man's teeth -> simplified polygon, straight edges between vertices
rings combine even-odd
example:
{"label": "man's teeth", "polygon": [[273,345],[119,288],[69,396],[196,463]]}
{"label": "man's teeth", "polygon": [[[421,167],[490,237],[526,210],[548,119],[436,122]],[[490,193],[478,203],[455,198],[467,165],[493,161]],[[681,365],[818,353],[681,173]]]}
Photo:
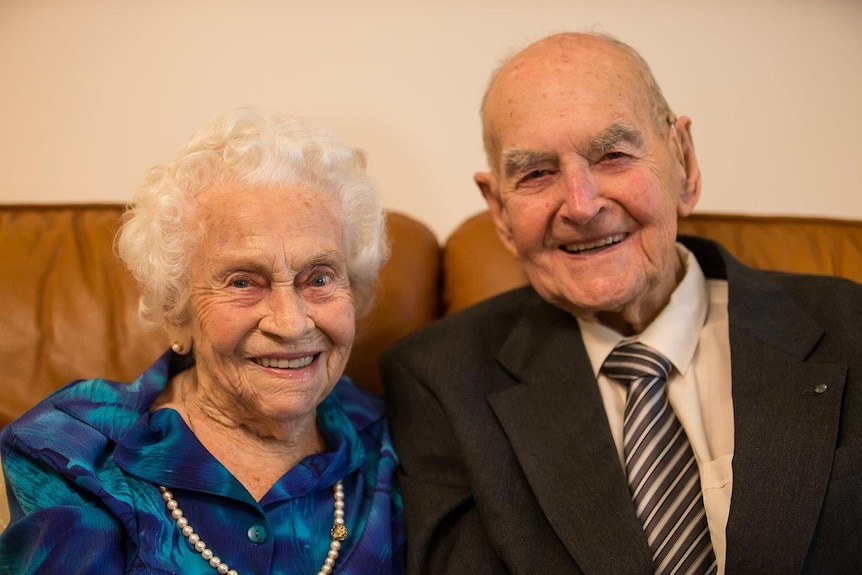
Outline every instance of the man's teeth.
{"label": "man's teeth", "polygon": [[624,239],[625,234],[620,234],[592,242],[587,243],[569,244],[564,246],[565,250],[571,253],[575,253],[593,249],[620,242]]}
{"label": "man's teeth", "polygon": [[264,367],[269,367],[283,369],[295,369],[307,366],[314,360],[314,356],[308,356],[296,359],[281,359],[261,358],[254,360],[260,365]]}

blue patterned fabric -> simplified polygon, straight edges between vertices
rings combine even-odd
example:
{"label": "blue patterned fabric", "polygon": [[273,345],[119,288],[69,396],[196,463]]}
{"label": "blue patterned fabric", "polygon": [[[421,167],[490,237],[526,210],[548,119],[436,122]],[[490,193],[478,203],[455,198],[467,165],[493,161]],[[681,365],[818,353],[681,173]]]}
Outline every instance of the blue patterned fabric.
{"label": "blue patterned fabric", "polygon": [[0,537],[0,573],[5,574],[161,574],[212,575],[217,572],[196,553],[169,516],[157,486],[163,483],[173,492],[186,517],[207,546],[241,575],[317,574],[328,552],[333,515],[333,484],[342,478],[345,495],[345,523],[349,532],[335,566],[335,573],[350,575],[403,573],[404,531],[400,493],[392,481],[397,464],[386,426],[382,399],[361,390],[344,377],[318,408],[318,425],[326,441],[327,451],[308,457],[286,473],[258,503],[198,441],[175,410],[163,409],[150,413],[149,408],[173,372],[170,351],[131,384],[96,379],[75,382],[63,388],[4,429],[0,441],[12,521]]}

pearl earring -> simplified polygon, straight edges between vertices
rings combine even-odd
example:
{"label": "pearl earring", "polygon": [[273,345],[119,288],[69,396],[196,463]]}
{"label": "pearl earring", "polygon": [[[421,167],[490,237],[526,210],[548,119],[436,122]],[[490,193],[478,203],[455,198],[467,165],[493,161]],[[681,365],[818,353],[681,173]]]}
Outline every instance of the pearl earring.
{"label": "pearl earring", "polygon": [[171,345],[171,349],[176,353],[180,354],[184,350],[184,346],[182,342],[178,341],[174,341]]}

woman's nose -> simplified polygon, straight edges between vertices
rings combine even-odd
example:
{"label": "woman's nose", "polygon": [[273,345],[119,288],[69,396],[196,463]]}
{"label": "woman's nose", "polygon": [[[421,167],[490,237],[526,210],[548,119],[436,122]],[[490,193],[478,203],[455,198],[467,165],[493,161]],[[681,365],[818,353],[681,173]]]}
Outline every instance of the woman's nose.
{"label": "woman's nose", "polygon": [[261,330],[286,340],[294,339],[302,336],[314,328],[314,323],[310,316],[308,304],[292,286],[274,287],[265,301],[264,314],[259,323]]}

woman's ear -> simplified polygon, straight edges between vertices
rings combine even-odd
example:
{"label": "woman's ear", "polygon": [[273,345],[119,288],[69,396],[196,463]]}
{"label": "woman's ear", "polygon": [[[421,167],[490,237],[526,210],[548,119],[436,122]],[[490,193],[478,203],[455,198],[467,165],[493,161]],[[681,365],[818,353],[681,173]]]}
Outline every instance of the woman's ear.
{"label": "woman's ear", "polygon": [[477,172],[474,176],[474,180],[481,192],[487,204],[494,223],[496,232],[504,245],[511,253],[517,257],[517,252],[514,242],[510,223],[497,186],[494,174],[487,172]]}
{"label": "woman's ear", "polygon": [[673,136],[676,140],[679,153],[679,160],[683,166],[684,178],[677,208],[679,217],[686,217],[692,212],[699,199],[701,188],[701,174],[697,160],[691,130],[692,120],[686,116],[681,116],[672,125]]}
{"label": "woman's ear", "polygon": [[166,322],[166,329],[169,339],[171,349],[176,353],[182,355],[186,355],[192,350],[193,342],[192,330],[188,321],[183,321],[182,318],[169,318]]}

